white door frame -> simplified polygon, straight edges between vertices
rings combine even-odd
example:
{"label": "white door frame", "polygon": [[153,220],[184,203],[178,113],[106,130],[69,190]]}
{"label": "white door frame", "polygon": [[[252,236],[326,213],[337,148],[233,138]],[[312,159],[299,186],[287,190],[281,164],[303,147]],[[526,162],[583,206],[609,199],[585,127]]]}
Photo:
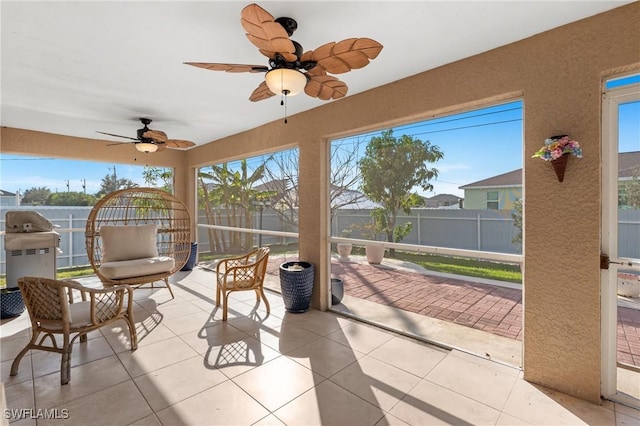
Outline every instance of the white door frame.
{"label": "white door frame", "polygon": [[[618,262],[618,217],[617,213],[618,203],[618,108],[620,104],[640,100],[640,83],[604,91],[602,101],[602,218],[601,231],[602,253],[609,255],[611,262]],[[602,306],[601,333],[602,337],[601,390],[602,396],[608,399],[619,400],[625,397],[617,394],[617,360],[616,356],[617,348],[617,279],[618,263],[611,263],[608,269],[601,269],[601,302]]]}

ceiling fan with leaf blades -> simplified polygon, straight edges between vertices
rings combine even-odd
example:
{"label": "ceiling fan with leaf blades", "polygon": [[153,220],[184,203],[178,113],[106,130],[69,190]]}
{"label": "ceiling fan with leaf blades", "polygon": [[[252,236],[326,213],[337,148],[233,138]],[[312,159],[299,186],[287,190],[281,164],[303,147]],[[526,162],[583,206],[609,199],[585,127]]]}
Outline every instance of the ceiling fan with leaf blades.
{"label": "ceiling fan with leaf blades", "polygon": [[304,90],[307,95],[323,100],[338,99],[345,96],[348,89],[346,84],[330,74],[339,74],[368,65],[371,59],[375,59],[383,48],[381,44],[369,38],[351,38],[336,42],[327,43],[314,50],[303,52],[302,46],[289,38],[297,28],[297,23],[293,18],[283,17],[275,19],[271,14],[256,4],[245,6],[241,13],[241,23],[246,32],[247,37],[269,61],[268,66],[240,64],[189,62],[185,64],[210,70],[237,73],[245,72],[254,73],[266,73],[264,81],[251,93],[249,100],[255,102],[280,94],[284,97],[294,95]]}
{"label": "ceiling fan with leaf blades", "polygon": [[168,139],[166,133],[162,131],[152,130],[147,127],[153,120],[146,118],[139,118],[144,127],[137,130],[137,136],[136,138],[97,131],[99,133],[111,136],[123,138],[132,140],[135,146],[138,151],[147,153],[152,152],[161,151],[167,148],[174,149],[183,149],[195,146],[195,143],[190,141],[174,139]]}

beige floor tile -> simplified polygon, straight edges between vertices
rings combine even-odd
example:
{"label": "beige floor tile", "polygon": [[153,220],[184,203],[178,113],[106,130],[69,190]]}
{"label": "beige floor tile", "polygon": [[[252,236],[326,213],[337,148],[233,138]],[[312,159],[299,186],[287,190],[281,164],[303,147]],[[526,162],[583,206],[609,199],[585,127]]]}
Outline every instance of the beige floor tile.
{"label": "beige floor tile", "polygon": [[234,378],[233,381],[255,399],[272,412],[307,391],[325,379],[283,355],[275,359],[253,369]]}
{"label": "beige floor tile", "polygon": [[[71,356],[71,367],[83,364],[114,355],[114,352],[104,337],[102,337],[87,340],[87,342],[82,343],[78,340],[74,343]],[[33,373],[34,377],[38,377],[56,372],[60,373],[61,363],[61,354],[36,350],[31,350],[32,356]]]}
{"label": "beige floor tile", "polygon": [[228,323],[218,322],[209,322],[209,325],[198,330],[180,335],[180,338],[200,354],[204,354],[210,351],[210,348],[245,339],[249,336],[242,331],[232,326]]}
{"label": "beige floor tile", "polygon": [[389,413],[412,425],[452,424],[453,425],[465,424],[484,425],[494,425],[500,415],[499,411],[423,379],[413,389],[410,395],[405,396]]}
{"label": "beige floor tile", "polygon": [[226,381],[194,396],[171,406],[157,413],[158,417],[163,425],[250,425],[269,415],[268,411],[234,383],[230,381]]}
{"label": "beige floor tile", "polygon": [[30,334],[21,333],[16,336],[7,337],[3,337],[0,342],[0,352],[1,356],[0,361],[3,362],[15,359],[16,355],[27,345],[30,339]]}
{"label": "beige floor tile", "polygon": [[330,377],[365,355],[330,339],[322,337],[312,342],[287,353],[287,356],[304,366],[325,377]]}
{"label": "beige floor tile", "polygon": [[278,419],[275,415],[269,415],[255,423],[251,426],[286,426],[283,422]]}
{"label": "beige floor tile", "polygon": [[428,373],[440,362],[446,357],[449,351],[411,339],[396,336],[391,339],[372,351],[369,355],[375,358],[422,378]]}
{"label": "beige floor tile", "polygon": [[356,425],[361,426],[374,425],[384,416],[384,412],[379,408],[360,398],[328,380],[327,380],[273,413],[287,425]]}
{"label": "beige floor tile", "polygon": [[162,313],[163,319],[163,323],[166,323],[167,321],[187,316],[188,315],[196,313],[202,313],[203,311],[199,307],[188,301],[184,301],[172,300],[172,301],[161,306],[158,306],[158,311]]}
{"label": "beige floor tile", "polygon": [[390,414],[386,413],[385,413],[382,419],[379,420],[376,424],[376,426],[409,426],[407,423]]}
{"label": "beige floor tile", "polygon": [[179,338],[175,337],[151,344],[139,347],[136,351],[130,352],[124,352],[117,354],[125,368],[132,377],[136,377],[148,373],[194,356],[196,352]]}
{"label": "beige floor tile", "polygon": [[371,403],[379,407],[386,412],[390,411],[421,379],[418,377],[369,356],[365,356],[330,378],[330,380]]}
{"label": "beige floor tile", "polygon": [[527,425],[530,423],[525,422],[525,421],[509,415],[504,413],[501,413],[496,423],[496,426],[514,426]]}
{"label": "beige floor tile", "polygon": [[0,378],[1,382],[8,386],[26,381],[32,379],[31,356],[29,352],[22,358],[19,367],[18,374],[14,376],[10,376],[11,366],[14,360],[9,360],[5,361],[0,364]]}
{"label": "beige floor tile", "polygon": [[[33,385],[32,381],[27,381],[11,385],[3,384],[6,403],[6,408],[10,410],[36,409],[33,392]],[[19,418],[11,414],[11,421],[19,420]],[[14,411],[9,413],[15,413]]]}
{"label": "beige floor tile", "polygon": [[205,367],[203,358],[197,355],[192,358],[187,359],[136,378],[134,381],[154,411],[158,411],[205,390],[219,384],[228,378],[216,369]]}
{"label": "beige floor tile", "polygon": [[211,314],[201,310],[200,311],[183,316],[174,318],[164,318],[162,324],[177,335],[184,334],[190,332],[196,332],[209,322]]}
{"label": "beige floor tile", "polygon": [[286,354],[294,350],[321,338],[321,336],[303,328],[293,325],[287,321],[283,321],[278,333],[271,333],[261,334],[261,342],[273,348],[282,354]]}
{"label": "beige floor tile", "polygon": [[279,335],[282,319],[274,316],[265,316],[256,315],[248,317],[242,317],[229,320],[228,324],[242,331],[247,334],[258,338],[259,335],[268,334]]}
{"label": "beige floor tile", "polygon": [[122,382],[129,380],[129,376],[117,357],[114,355],[77,366],[72,368],[70,382],[66,385],[60,385],[60,376],[58,372],[37,378],[33,381],[37,408],[45,408],[58,406],[83,396],[100,391]]}
{"label": "beige floor tile", "polygon": [[516,383],[503,409],[504,413],[533,424],[552,424],[557,425],[596,424],[608,425],[615,424],[614,411],[610,409],[538,386],[519,379]]}
{"label": "beige floor tile", "polygon": [[424,378],[429,381],[494,408],[498,410],[502,409],[520,373],[519,369],[506,366],[471,355],[462,353],[454,350],[429,372]]}
{"label": "beige floor tile", "polygon": [[331,313],[319,311],[315,309],[311,309],[303,314],[287,313],[286,312],[283,318],[283,324],[298,326],[313,332],[313,333],[324,336],[334,332],[354,323],[354,321],[349,319],[337,316]]}
{"label": "beige floor tile", "polygon": [[[157,322],[149,317],[144,323],[139,322],[135,324],[137,332],[138,347],[140,347],[175,337],[175,333],[170,330],[159,322]],[[130,345],[128,332],[118,326],[111,328],[105,327],[101,330],[104,336],[115,353],[119,353],[131,350]]]}
{"label": "beige floor tile", "polygon": [[143,418],[135,421],[129,424],[128,426],[162,426],[161,422],[160,421],[154,413]]}
{"label": "beige floor tile", "polygon": [[339,330],[327,335],[327,337],[360,352],[367,354],[376,349],[393,338],[393,334],[375,327],[360,323],[353,323]]}
{"label": "beige floor tile", "polygon": [[69,416],[68,420],[43,420],[38,422],[39,426],[54,424],[90,425],[94,426],[107,425],[125,425],[152,414],[151,409],[132,381],[128,380],[124,382],[98,392],[87,395],[53,408],[63,408],[68,409]]}

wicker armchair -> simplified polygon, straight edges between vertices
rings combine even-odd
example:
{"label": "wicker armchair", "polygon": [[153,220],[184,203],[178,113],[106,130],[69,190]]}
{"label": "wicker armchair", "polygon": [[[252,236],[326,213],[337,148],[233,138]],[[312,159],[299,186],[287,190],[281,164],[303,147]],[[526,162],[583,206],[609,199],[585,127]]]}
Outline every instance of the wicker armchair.
{"label": "wicker armchair", "polygon": [[168,278],[183,267],[188,260],[191,253],[192,236],[190,215],[187,208],[179,199],[165,191],[154,188],[129,188],[110,193],[98,201],[88,216],[85,233],[86,249],[89,260],[96,274],[105,285],[127,284],[136,287],[149,283],[153,288],[155,282],[162,280],[174,298]]}
{"label": "wicker armchair", "polygon": [[262,247],[242,256],[223,259],[217,265],[216,307],[220,305],[221,299],[223,306],[223,321],[227,321],[228,301],[228,297],[231,292],[238,291],[246,291],[253,290],[256,294],[256,302],[259,303],[262,297],[266,306],[267,315],[270,313],[270,307],[267,299],[264,293],[263,286],[268,260],[270,249],[267,247]]}
{"label": "wicker armchair", "polygon": [[[73,342],[80,336],[80,342],[86,342],[88,332],[121,319],[128,325],[131,350],[137,349],[137,335],[133,318],[133,300],[132,289],[127,286],[117,286],[99,289],[85,287],[74,281],[63,281],[38,277],[20,277],[18,284],[30,317],[32,328],[32,338],[14,360],[11,366],[10,375],[16,376],[21,359],[29,350],[34,349],[60,353],[62,357],[61,362],[61,385],[67,384],[70,379],[71,355]],[[62,335],[62,347],[58,346],[55,335]],[[47,336],[51,341],[51,345],[44,345]],[[73,301],[79,296],[81,301]],[[43,332],[42,338],[37,340]]]}

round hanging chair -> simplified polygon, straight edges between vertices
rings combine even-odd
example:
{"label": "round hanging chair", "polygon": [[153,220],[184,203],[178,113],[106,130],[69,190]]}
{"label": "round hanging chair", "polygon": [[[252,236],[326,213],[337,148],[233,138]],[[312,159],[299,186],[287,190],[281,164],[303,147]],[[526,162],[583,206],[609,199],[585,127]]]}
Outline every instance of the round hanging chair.
{"label": "round hanging chair", "polygon": [[183,267],[188,260],[191,253],[192,236],[190,215],[184,203],[168,192],[155,188],[145,188],[137,187],[115,191],[100,199],[92,209],[87,219],[85,235],[87,255],[93,269],[104,285],[126,284],[136,287],[163,281],[173,297],[173,293],[168,278]]}

